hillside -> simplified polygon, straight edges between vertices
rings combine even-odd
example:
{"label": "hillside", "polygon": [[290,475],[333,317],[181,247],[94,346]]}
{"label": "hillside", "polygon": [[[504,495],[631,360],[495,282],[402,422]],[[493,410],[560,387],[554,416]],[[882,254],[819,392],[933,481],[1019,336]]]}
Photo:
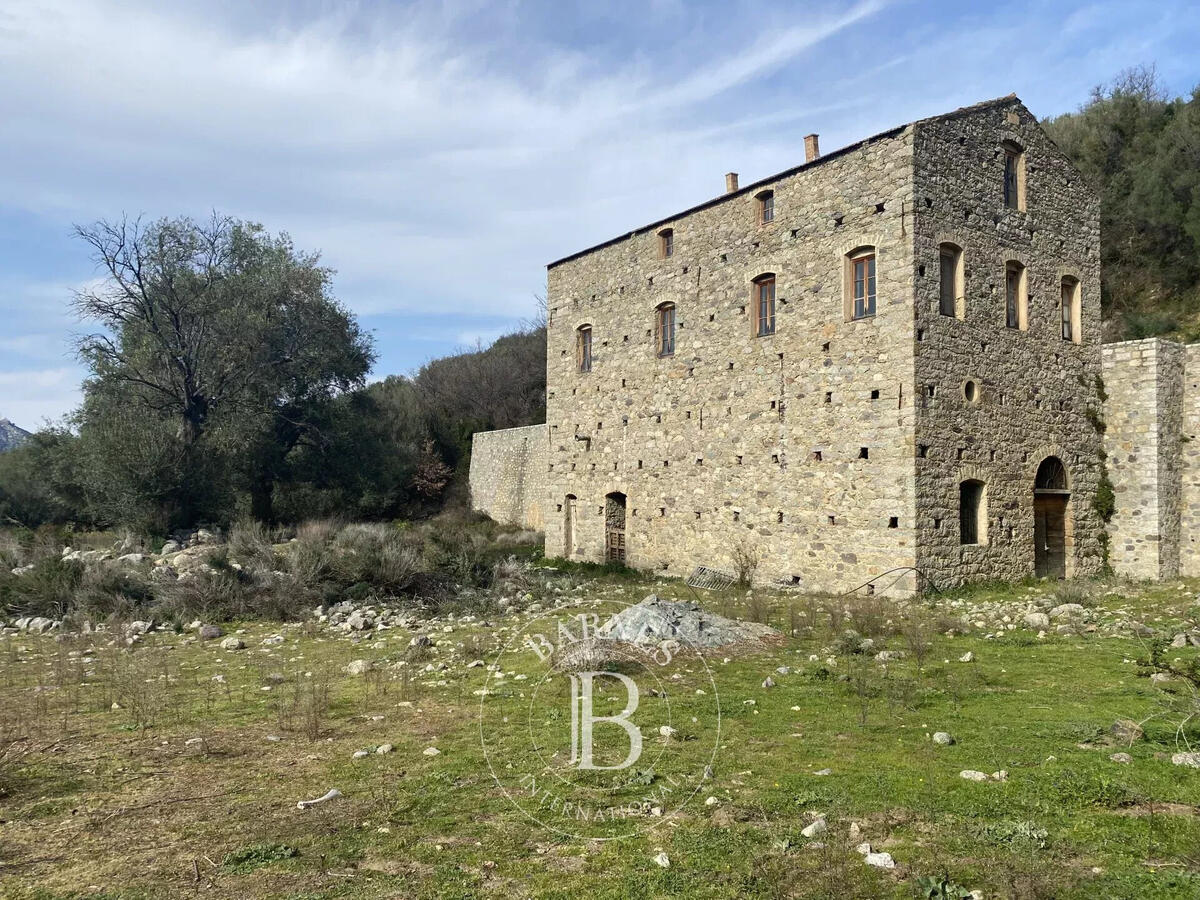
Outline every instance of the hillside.
{"label": "hillside", "polygon": [[1108,86],[1098,87],[1080,110],[1044,121],[1047,131],[1101,194],[1102,202],[1101,227],[1102,295],[1106,326],[1105,341],[1164,335],[1187,341],[1200,340],[1200,86],[1188,98],[1169,98],[1152,67],[1126,71]]}
{"label": "hillside", "polygon": [[0,453],[13,449],[26,441],[31,434],[17,426],[7,419],[0,419]]}

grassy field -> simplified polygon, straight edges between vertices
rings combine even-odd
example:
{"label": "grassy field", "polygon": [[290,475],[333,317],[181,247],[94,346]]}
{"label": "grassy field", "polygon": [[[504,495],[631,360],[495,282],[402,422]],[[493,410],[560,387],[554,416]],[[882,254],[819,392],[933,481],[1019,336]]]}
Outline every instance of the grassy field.
{"label": "grassy field", "polygon": [[[873,597],[850,602],[760,591],[704,597],[715,611],[771,622],[787,638],[761,653],[708,656],[712,679],[696,660],[681,660],[669,689],[675,734],[665,739],[692,770],[708,759],[718,696],[721,735],[709,778],[687,783],[696,793],[676,816],[645,816],[635,837],[603,842],[604,825],[584,822],[570,838],[534,823],[515,808],[493,778],[481,747],[480,716],[519,716],[528,704],[522,673],[536,674],[540,661],[531,651],[506,654],[500,683],[486,664],[535,612],[494,612],[488,619],[439,619],[357,636],[310,623],[226,625],[247,647],[228,651],[191,633],[150,632],[129,648],[111,635],[7,635],[0,646],[0,704],[5,737],[21,736],[0,765],[0,893],[7,897],[752,897],[964,897],[1193,898],[1200,897],[1200,771],[1172,764],[1186,692],[1139,677],[1134,660],[1147,654],[1146,641],[1103,623],[1142,622],[1169,635],[1187,618],[1199,584],[1182,581],[1149,587],[1097,581],[1056,597],[1054,585],[997,586],[900,606]],[[531,599],[560,613],[608,611],[649,594],[691,599],[680,582],[562,569],[531,573]],[[1044,599],[1081,601],[1098,630],[1067,635],[1004,627],[1000,610]],[[1118,718],[1144,722],[1145,737],[1127,746],[1108,735]],[[869,868],[854,847],[864,841],[895,858],[894,870]],[[549,715],[538,724],[537,742],[561,744],[564,723]],[[652,789],[665,773],[641,768],[630,795]],[[864,654],[839,637],[848,626],[876,643]],[[968,782],[962,770],[1007,771],[1007,781]],[[655,696],[641,709],[651,727],[667,714]],[[296,806],[333,788],[344,796],[304,810]],[[830,827],[814,841],[800,832],[819,815]],[[347,675],[345,665],[361,658],[374,663],[366,675]],[[906,656],[883,666],[873,655],[890,647]],[[956,744],[934,745],[933,731],[950,732]],[[435,646],[410,648],[416,633],[428,634]],[[1200,730],[1194,720],[1182,733],[1196,746]],[[1126,765],[1109,759],[1120,750],[1133,757]]]}

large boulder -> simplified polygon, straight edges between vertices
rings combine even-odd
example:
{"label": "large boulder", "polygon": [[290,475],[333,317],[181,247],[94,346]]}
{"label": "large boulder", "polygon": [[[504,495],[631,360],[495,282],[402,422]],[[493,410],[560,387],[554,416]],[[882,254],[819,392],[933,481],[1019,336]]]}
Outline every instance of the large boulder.
{"label": "large boulder", "polygon": [[734,620],[706,611],[696,603],[664,600],[655,595],[650,595],[641,602],[622,611],[611,618],[597,631],[600,638],[640,644],[658,644],[668,640],[674,640],[685,646],[702,649],[708,649],[740,644],[749,645],[772,641],[779,638],[779,633],[765,625]]}

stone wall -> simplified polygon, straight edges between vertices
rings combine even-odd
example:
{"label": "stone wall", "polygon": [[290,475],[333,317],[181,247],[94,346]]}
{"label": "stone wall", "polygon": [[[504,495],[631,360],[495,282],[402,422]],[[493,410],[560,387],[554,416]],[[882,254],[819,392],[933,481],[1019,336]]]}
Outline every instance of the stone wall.
{"label": "stone wall", "polygon": [[[1100,347],[1098,203],[1095,197],[1017,99],[1007,98],[893,130],[550,265],[548,277],[548,425],[475,436],[471,481],[474,504],[495,517],[545,527],[547,554],[599,561],[605,557],[606,526],[623,500],[625,549],[630,565],[682,575],[698,564],[734,570],[740,558],[758,559],[757,575],[821,591],[846,591],[896,569],[900,579],[879,578],[879,591],[899,594],[983,578],[1019,579],[1034,573],[1034,479],[1043,460],[1057,456],[1067,472],[1066,519],[1066,573],[1084,575],[1101,569],[1103,526],[1093,506],[1104,453],[1118,495],[1109,551],[1116,570],[1143,578],[1200,571],[1200,349],[1152,340]],[[873,247],[877,262],[877,312],[871,319],[851,320],[845,305],[849,253]],[[959,487],[968,478],[986,485],[985,540],[964,546],[959,529]],[[961,247],[964,261],[954,316],[940,313],[940,246]],[[776,278],[776,329],[770,336],[755,336],[751,285],[768,272]],[[1005,265],[1011,260],[1025,267],[1023,322],[1010,329],[1005,320]],[[1003,202],[1004,147],[1014,145],[1023,152],[1022,206],[1012,210]],[[1077,279],[1082,299],[1073,340],[1061,336],[1062,280]],[[675,304],[675,352],[658,354],[656,309]],[[580,326],[592,329],[592,369],[579,372],[575,343]],[[774,222],[758,221],[760,193],[774,190]],[[672,228],[673,253],[664,256],[659,233]]]}
{"label": "stone wall", "polygon": [[[1017,99],[920,122],[916,124],[914,237],[916,270],[916,471],[918,564],[939,587],[982,578],[1020,579],[1034,572],[1034,477],[1043,459],[1053,455],[1063,460],[1069,478],[1067,575],[1094,573],[1101,567],[1100,521],[1092,506],[1099,474],[1101,438],[1093,422],[1100,405],[1096,379],[1100,369],[1099,207],[1096,197]],[[959,484],[971,478],[986,484],[987,539],[976,545],[961,544],[958,518]],[[941,244],[958,246],[962,253],[962,293],[953,316],[940,314]],[[1024,265],[1028,312],[1024,329],[1006,326],[1005,270],[1010,259]],[[1063,340],[1060,313],[1061,286],[1064,276],[1080,280],[1082,303],[1080,342]],[[1024,209],[1005,208],[1003,190],[1005,144],[1024,150]],[[968,382],[974,385],[975,399],[967,399]]]}
{"label": "stone wall", "polygon": [[547,427],[542,424],[488,432],[478,432],[473,435],[469,479],[472,508],[501,523],[518,525],[535,530],[543,530],[546,503]]}
{"label": "stone wall", "polygon": [[[901,129],[777,178],[749,187],[555,265],[548,274],[548,417],[550,431],[547,555],[568,554],[566,516],[574,505],[574,556],[592,560],[603,559],[605,496],[616,491],[627,495],[626,547],[629,564],[683,576],[699,563],[732,571],[741,552],[758,558],[758,578],[784,579],[814,590],[847,591],[890,569],[913,565],[912,358],[913,263],[907,221],[912,205],[912,131]],[[877,316],[848,322],[842,302],[846,253],[870,245],[877,254]],[[752,281],[767,272],[776,276],[776,331],[768,337],[754,336]],[[655,352],[655,309],[665,301],[676,304],[676,352],[665,359]],[[577,372],[576,331],[582,324],[593,327],[593,370]],[[759,225],[757,193],[774,189],[774,222]],[[662,259],[658,231],[673,228],[674,253]],[[911,574],[899,573],[893,592],[911,592],[916,586]]]}
{"label": "stone wall", "polygon": [[1184,346],[1184,369],[1182,383],[1180,423],[1181,437],[1179,460],[1181,487],[1179,556],[1180,560],[1180,574],[1189,577],[1200,577],[1200,343]]}
{"label": "stone wall", "polygon": [[[1104,384],[1108,397],[1105,408],[1107,465],[1116,500],[1116,511],[1109,525],[1110,542],[1109,557],[1114,570],[1129,577],[1152,579],[1171,577],[1180,574],[1182,509],[1195,510],[1197,484],[1196,452],[1182,442],[1184,420],[1185,362],[1196,358],[1195,349],[1154,338],[1107,345],[1103,349]],[[1187,391],[1189,427],[1197,427],[1196,391]],[[1184,500],[1184,452],[1188,462],[1188,500]],[[1192,543],[1185,535],[1190,560]],[[1187,519],[1194,521],[1197,512],[1190,512]]]}

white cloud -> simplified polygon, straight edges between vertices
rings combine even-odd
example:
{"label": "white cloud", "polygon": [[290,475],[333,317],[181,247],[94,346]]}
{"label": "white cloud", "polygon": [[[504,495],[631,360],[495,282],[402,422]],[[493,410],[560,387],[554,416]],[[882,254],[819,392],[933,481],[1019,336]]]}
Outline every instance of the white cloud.
{"label": "white cloud", "polygon": [[46,422],[58,419],[64,412],[77,406],[81,397],[79,386],[83,373],[79,368],[62,367],[58,368],[20,371],[0,371],[0,418],[6,418],[27,430],[34,430]]}
{"label": "white cloud", "polygon": [[339,11],[296,27],[240,32],[219,17],[160,5],[72,0],[17,0],[0,17],[0,116],[19,125],[0,154],[0,190],[11,206],[74,221],[145,211],[153,215],[221,209],[289,230],[301,245],[323,247],[327,263],[339,270],[339,293],[359,312],[430,310],[526,315],[550,259],[629,227],[630,208],[612,206],[613,184],[644,199],[671,170],[702,171],[714,187],[745,135],[697,143],[694,108],[771,71],[880,8],[880,0],[869,0],[842,12],[807,12],[802,26],[766,27],[698,57],[601,61],[579,48],[542,46],[536,59],[519,58],[520,47],[466,44],[458,30],[473,10],[417,5],[404,14],[365,19]]}

